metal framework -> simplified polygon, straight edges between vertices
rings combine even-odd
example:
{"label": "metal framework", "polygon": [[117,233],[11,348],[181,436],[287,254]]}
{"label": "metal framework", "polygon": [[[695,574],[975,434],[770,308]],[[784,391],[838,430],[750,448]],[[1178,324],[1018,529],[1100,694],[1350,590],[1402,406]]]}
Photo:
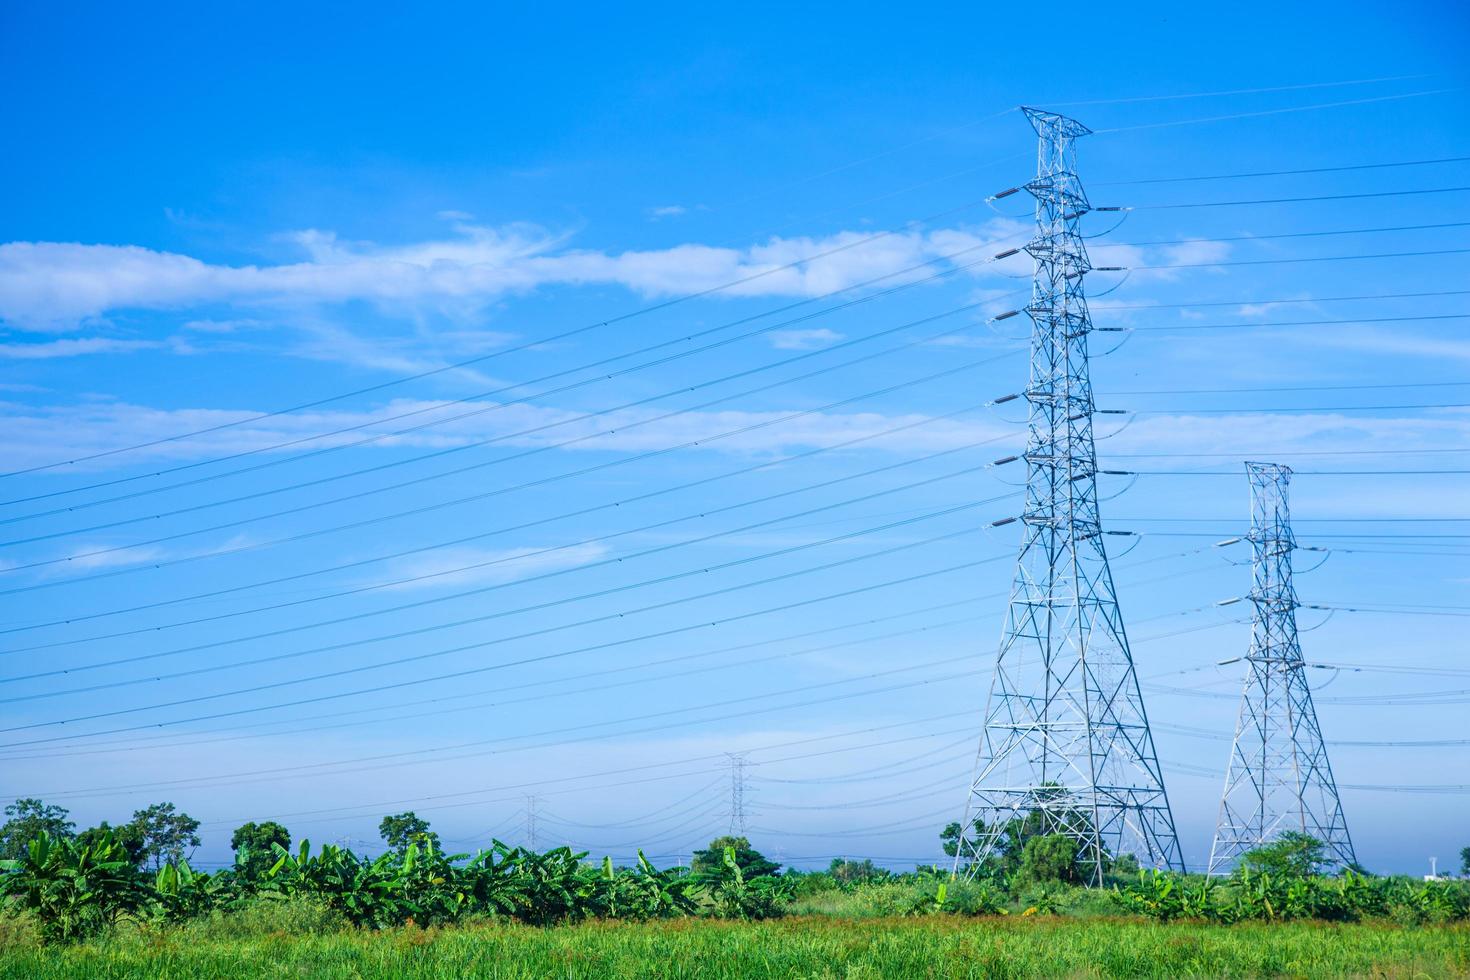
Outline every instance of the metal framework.
{"label": "metal framework", "polygon": [[730,797],[730,820],[729,833],[733,836],[746,836],[748,832],[748,816],[745,805],[746,777],[745,768],[748,761],[743,753],[726,753],[729,760],[731,778]]}
{"label": "metal framework", "polygon": [[526,795],[525,800],[525,819],[524,830],[528,849],[536,852],[538,845],[538,829],[537,822],[538,814],[537,810],[539,799],[534,795]]}
{"label": "metal framework", "polygon": [[1008,613],[985,712],[977,763],[955,859],[956,874],[973,874],[986,859],[1015,846],[1021,834],[1063,834],[1075,839],[1087,879],[1098,884],[1111,859],[1128,852],[1149,865],[1183,868],[1177,836],[1110,573],[1098,507],[1088,340],[1092,327],[1082,285],[1090,265],[1078,222],[1091,209],[1075,169],[1075,140],[1091,131],[1073,119],[1028,107],[1024,112],[1039,136],[1037,177],[1024,188],[1035,198],[1036,237],[1024,248],[1034,260],[1032,297],[1026,311],[1032,322],[1026,491],[1022,540]]}
{"label": "metal framework", "polygon": [[1208,869],[1210,874],[1228,873],[1240,855],[1287,831],[1301,832],[1325,843],[1327,860],[1336,868],[1355,863],[1356,858],[1311,697],[1296,627],[1295,610],[1299,606],[1293,584],[1291,554],[1296,547],[1290,521],[1287,491],[1292,470],[1280,464],[1246,462],[1252,497],[1253,588],[1248,597],[1254,606],[1252,637],[1239,715],[1227,771]]}

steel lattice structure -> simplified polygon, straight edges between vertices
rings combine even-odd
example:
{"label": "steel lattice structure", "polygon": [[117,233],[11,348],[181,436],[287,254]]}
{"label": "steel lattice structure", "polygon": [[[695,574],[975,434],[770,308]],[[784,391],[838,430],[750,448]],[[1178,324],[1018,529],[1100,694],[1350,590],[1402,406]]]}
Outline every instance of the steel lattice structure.
{"label": "steel lattice structure", "polygon": [[1027,107],[1024,112],[1039,136],[1037,177],[1024,188],[1035,198],[1036,237],[1024,248],[1034,260],[1032,297],[1026,311],[1032,322],[1026,491],[1022,540],[1008,613],[984,717],[978,760],[956,854],[955,873],[973,873],[985,859],[1015,845],[1019,834],[1062,834],[1074,838],[1088,879],[1098,884],[1110,858],[1129,852],[1145,863],[1183,869],[1180,849],[1111,576],[1098,506],[1088,339],[1092,327],[1082,284],[1091,267],[1080,230],[1080,218],[1091,209],[1075,167],[1075,140],[1091,131],[1075,120]]}
{"label": "steel lattice structure", "polygon": [[1241,854],[1287,831],[1298,831],[1324,842],[1328,860],[1337,868],[1357,861],[1309,690],[1294,617],[1298,603],[1292,579],[1292,553],[1296,547],[1291,527],[1287,493],[1291,469],[1271,463],[1246,462],[1252,497],[1253,588],[1248,597],[1254,606],[1252,637],[1239,715],[1224,786],[1208,870],[1212,874],[1227,873]]}
{"label": "steel lattice structure", "polygon": [[731,779],[730,798],[730,821],[729,832],[731,836],[746,836],[748,832],[747,813],[745,805],[746,771],[747,760],[744,753],[726,753],[729,762]]}

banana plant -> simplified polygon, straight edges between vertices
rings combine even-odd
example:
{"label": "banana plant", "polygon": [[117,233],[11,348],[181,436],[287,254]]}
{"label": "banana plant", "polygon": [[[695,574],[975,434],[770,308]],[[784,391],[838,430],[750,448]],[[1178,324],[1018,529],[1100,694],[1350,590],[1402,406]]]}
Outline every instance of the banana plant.
{"label": "banana plant", "polygon": [[212,875],[194,871],[185,859],[175,863],[165,864],[154,876],[153,886],[157,901],[155,908],[157,915],[168,921],[182,921],[226,906],[239,896],[233,877],[227,872]]}
{"label": "banana plant", "polygon": [[20,859],[0,861],[0,888],[36,915],[43,940],[48,943],[69,943],[114,925],[119,919],[135,916],[146,907],[149,897],[140,876],[124,848],[107,831],[86,844],[41,833],[30,841]]}

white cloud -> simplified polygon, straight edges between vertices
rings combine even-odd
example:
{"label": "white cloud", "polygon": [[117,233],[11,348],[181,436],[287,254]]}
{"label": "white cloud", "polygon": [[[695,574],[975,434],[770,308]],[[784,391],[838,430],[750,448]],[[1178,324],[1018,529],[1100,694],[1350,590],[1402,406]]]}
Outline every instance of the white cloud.
{"label": "white cloud", "polygon": [[111,338],[90,337],[58,340],[49,342],[20,344],[8,343],[0,344],[0,358],[29,360],[62,358],[97,354],[131,352],[148,349],[155,349],[166,345],[158,341],[126,340]]}
{"label": "white cloud", "polygon": [[51,570],[63,573],[92,571],[104,568],[134,565],[158,560],[164,556],[162,549],[150,546],[140,546],[117,550],[108,550],[112,545],[93,542],[76,544],[60,557],[64,559],[64,564],[53,566]]}
{"label": "white cloud", "polygon": [[774,331],[767,335],[774,348],[784,350],[808,350],[823,347],[843,339],[844,335],[826,328],[818,329]]}
{"label": "white cloud", "polygon": [[258,329],[265,325],[260,321],[247,319],[227,319],[223,320],[205,319],[196,319],[185,322],[182,326],[184,330],[204,333],[221,334],[228,334],[246,330]]}
{"label": "white cloud", "polygon": [[[381,440],[369,446],[442,448],[499,438],[505,446],[539,446],[590,436],[568,449],[643,451],[707,439],[719,433],[786,417],[787,412],[691,412],[651,423],[655,410],[629,410],[584,420],[573,410],[516,404],[396,400],[370,412],[328,411],[298,413],[228,428],[194,440],[166,441],[142,451],[96,460],[92,467],[132,465],[149,460],[181,461],[256,450],[321,432],[351,428],[355,431],[296,445],[287,452],[299,452],[356,441],[366,434],[476,412],[469,417]],[[0,432],[0,450],[15,468],[89,455],[255,417],[259,412],[248,410],[189,409],[163,410],[114,401],[96,401],[67,406],[33,406],[0,402],[8,423]],[[923,414],[819,413],[707,443],[707,450],[742,453],[780,451],[832,444],[923,419]],[[867,447],[908,452],[925,447],[937,449],[1014,431],[1011,427],[985,421],[966,423],[945,420],[863,444]],[[416,412],[402,421],[374,427],[374,420]],[[515,433],[562,423],[526,436]]]}
{"label": "white cloud", "polygon": [[[531,225],[512,225],[494,229],[457,222],[451,238],[398,245],[342,241],[334,233],[308,229],[284,237],[304,255],[303,261],[276,265],[225,266],[143,247],[18,241],[0,245],[0,320],[34,330],[74,329],[79,323],[115,310],[172,310],[218,303],[260,308],[365,301],[389,308],[469,316],[501,296],[549,285],[619,285],[649,297],[690,293],[745,280],[720,292],[727,296],[813,296],[842,288],[1004,236],[1011,228],[894,233],[878,238],[859,232],[843,232],[823,238],[777,238],[746,248],[685,244],[663,249],[612,253],[564,248],[563,238]],[[194,320],[195,330],[242,319]],[[909,275],[915,280],[928,273],[921,269]],[[821,261],[802,261],[828,251]]]}
{"label": "white cloud", "polygon": [[1445,359],[1470,361],[1470,341],[1384,331],[1374,328],[1343,329],[1329,335],[1323,335],[1317,330],[1307,335],[1307,342],[1315,346],[1362,351],[1378,354],[1385,354],[1441,360]]}
{"label": "white cloud", "polygon": [[667,218],[682,216],[689,210],[686,207],[678,205],[669,205],[649,209],[649,214],[652,219],[656,220]]}

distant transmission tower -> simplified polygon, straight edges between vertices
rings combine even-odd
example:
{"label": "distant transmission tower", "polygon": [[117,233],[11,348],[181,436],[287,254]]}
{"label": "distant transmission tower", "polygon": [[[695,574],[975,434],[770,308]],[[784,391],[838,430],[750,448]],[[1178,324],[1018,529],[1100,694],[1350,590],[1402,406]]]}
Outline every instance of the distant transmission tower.
{"label": "distant transmission tower", "polygon": [[1098,884],[1110,857],[1130,852],[1146,863],[1182,868],[1179,846],[1110,573],[1099,514],[1087,339],[1092,327],[1082,284],[1090,266],[1078,221],[1091,208],[1075,171],[1075,139],[1091,132],[1078,122],[1054,113],[1027,108],[1024,112],[1039,136],[1037,177],[1024,188],[1035,197],[1036,236],[1025,248],[1034,261],[1032,297],[1026,311],[1032,322],[1026,493],[1022,541],[1007,620],[986,708],[976,769],[956,857],[956,872],[970,871],[1014,838],[1014,832],[1067,835],[1075,840],[1089,880]]}
{"label": "distant transmission tower", "polygon": [[525,799],[525,832],[528,850],[537,851],[537,812],[538,798],[534,795],[527,795]]}
{"label": "distant transmission tower", "polygon": [[729,760],[731,778],[730,797],[730,822],[729,833],[733,836],[747,836],[748,832],[745,802],[746,779],[745,770],[747,762],[745,755],[740,753],[726,753]]}
{"label": "distant transmission tower", "polygon": [[1240,855],[1287,831],[1298,831],[1324,842],[1331,863],[1340,866],[1356,863],[1355,855],[1308,686],[1295,620],[1298,603],[1292,580],[1291,553],[1296,547],[1290,523],[1287,490],[1292,470],[1281,464],[1246,462],[1252,496],[1253,587],[1248,597],[1255,607],[1247,674],[1208,867],[1209,874],[1227,873]]}

